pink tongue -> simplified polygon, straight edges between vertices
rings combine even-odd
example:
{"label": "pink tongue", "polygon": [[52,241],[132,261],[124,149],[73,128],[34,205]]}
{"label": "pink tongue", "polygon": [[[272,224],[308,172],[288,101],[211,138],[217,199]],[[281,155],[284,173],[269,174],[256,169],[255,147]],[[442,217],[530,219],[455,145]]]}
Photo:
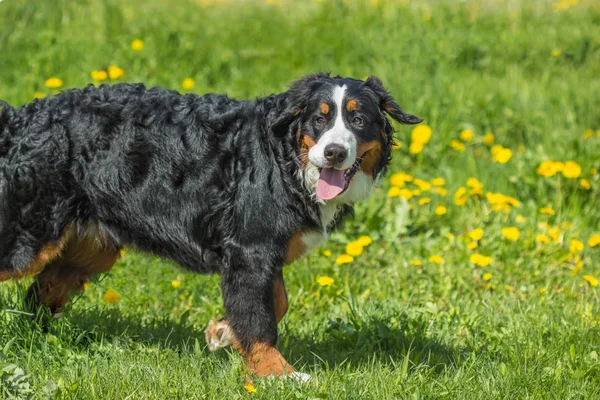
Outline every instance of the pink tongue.
{"label": "pink tongue", "polygon": [[341,193],[345,187],[345,178],[343,170],[337,170],[333,168],[323,168],[320,174],[317,186],[316,193],[319,198],[323,200],[328,200],[332,199]]}

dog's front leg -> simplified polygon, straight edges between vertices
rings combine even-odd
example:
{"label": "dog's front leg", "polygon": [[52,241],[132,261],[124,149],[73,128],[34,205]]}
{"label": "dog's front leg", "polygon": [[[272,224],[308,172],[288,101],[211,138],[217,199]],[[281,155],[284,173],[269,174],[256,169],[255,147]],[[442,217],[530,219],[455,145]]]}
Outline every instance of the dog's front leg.
{"label": "dog's front leg", "polygon": [[258,376],[267,376],[271,375],[280,376],[293,373],[292,368],[277,349],[277,326],[273,294],[275,282],[277,278],[276,268],[268,268],[249,262],[241,266],[241,260],[236,260],[223,271],[221,276],[226,317],[233,332],[232,344],[240,353],[244,357],[245,365],[250,372]]}

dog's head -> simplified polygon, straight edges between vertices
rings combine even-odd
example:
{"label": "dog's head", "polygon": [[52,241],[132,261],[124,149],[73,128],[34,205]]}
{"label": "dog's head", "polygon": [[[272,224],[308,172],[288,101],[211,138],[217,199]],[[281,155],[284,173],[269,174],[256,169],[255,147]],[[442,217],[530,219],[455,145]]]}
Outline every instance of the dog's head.
{"label": "dog's head", "polygon": [[275,134],[294,133],[300,154],[302,177],[307,187],[315,192],[318,199],[322,201],[336,200],[346,203],[362,200],[368,195],[374,182],[385,170],[390,158],[393,141],[393,129],[388,120],[386,114],[399,122],[406,124],[416,124],[422,121],[421,118],[405,113],[388,93],[378,78],[370,77],[365,81],[337,77],[333,78],[328,74],[320,73],[307,76],[292,84],[288,92],[286,109],[274,124],[272,128]]}

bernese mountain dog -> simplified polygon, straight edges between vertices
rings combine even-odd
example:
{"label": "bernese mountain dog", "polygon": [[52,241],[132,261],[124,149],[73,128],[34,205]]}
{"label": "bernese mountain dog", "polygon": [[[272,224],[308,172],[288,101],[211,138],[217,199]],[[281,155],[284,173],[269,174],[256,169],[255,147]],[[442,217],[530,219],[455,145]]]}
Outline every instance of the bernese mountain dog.
{"label": "bernese mountain dog", "polygon": [[318,73],[305,76],[291,85],[288,91],[251,101],[238,101],[221,94],[187,95],[158,88],[147,89],[141,84],[103,85],[67,90],[51,98],[39,99],[16,109],[1,101],[0,108],[0,281],[37,274],[25,298],[29,307],[47,306],[55,313],[60,313],[73,292],[80,291],[93,274],[109,271],[125,246],[167,258],[194,272],[220,274],[226,316],[210,322],[205,335],[210,349],[231,345],[240,352],[249,371],[257,376],[296,374],[277,349],[277,325],[289,307],[281,268],[320,245],[344,217],[352,213],[352,204],[367,197],[390,161],[394,130],[385,115],[405,124],[418,124],[422,119],[404,112],[375,76],[364,81]]}

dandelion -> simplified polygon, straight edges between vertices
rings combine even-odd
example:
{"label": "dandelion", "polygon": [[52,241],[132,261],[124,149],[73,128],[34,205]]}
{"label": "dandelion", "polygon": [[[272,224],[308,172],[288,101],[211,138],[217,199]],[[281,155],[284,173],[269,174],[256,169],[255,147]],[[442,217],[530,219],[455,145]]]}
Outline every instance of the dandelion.
{"label": "dandelion", "polygon": [[558,226],[554,226],[547,229],[547,232],[554,242],[558,242],[561,232],[559,227]]}
{"label": "dandelion", "polygon": [[483,184],[476,178],[472,177],[467,180],[467,186],[471,188],[470,193],[470,195],[482,195],[483,193]]}
{"label": "dandelion", "polygon": [[414,266],[420,266],[422,265],[422,261],[417,259],[413,260],[412,259],[409,263]]}
{"label": "dandelion", "polygon": [[438,187],[445,185],[446,182],[444,178],[435,178],[431,180],[431,184]]}
{"label": "dandelion", "polygon": [[397,142],[392,145],[392,150],[398,150],[402,148],[402,143],[398,142]]}
{"label": "dandelion", "polygon": [[540,209],[540,213],[550,215],[555,215],[555,211],[551,208],[545,207]]}
{"label": "dandelion", "polygon": [[256,393],[257,391],[256,387],[251,383],[249,383],[244,386],[248,393]]}
{"label": "dandelion", "polygon": [[324,250],[322,254],[327,257],[331,257],[332,256],[332,252],[329,250]]}
{"label": "dandelion", "polygon": [[565,165],[561,162],[553,161],[549,160],[541,163],[537,170],[537,174],[543,176],[547,177],[551,177],[564,170]]}
{"label": "dandelion", "polygon": [[461,131],[459,135],[460,139],[464,141],[464,142],[468,142],[471,141],[474,135],[474,133],[472,130],[468,129],[465,129]]}
{"label": "dandelion", "polygon": [[550,238],[546,235],[542,234],[537,234],[536,237],[536,242],[544,244],[546,244],[550,242]]}
{"label": "dandelion", "polygon": [[341,265],[345,264],[350,263],[355,259],[353,257],[347,254],[344,254],[337,257],[335,263]]}
{"label": "dandelion", "polygon": [[598,246],[600,243],[600,234],[594,234],[589,238],[588,242],[588,246],[591,248]]}
{"label": "dandelion", "polygon": [[593,287],[597,287],[599,283],[598,279],[590,275],[584,275],[583,278],[585,280]]}
{"label": "dandelion", "polygon": [[371,237],[364,235],[358,238],[356,242],[360,244],[361,246],[365,247],[371,244],[372,242],[372,241]]}
{"label": "dandelion", "polygon": [[403,172],[399,172],[394,174],[390,177],[390,182],[393,186],[404,187],[406,182],[411,182],[413,179],[413,177]]}
{"label": "dandelion", "polygon": [[479,241],[483,236],[484,232],[483,231],[481,228],[478,228],[468,233],[469,238],[470,238],[475,241]]}
{"label": "dandelion", "polygon": [[183,80],[181,86],[182,84],[183,89],[189,90],[194,88],[195,86],[195,82],[193,78],[188,77]]}
{"label": "dandelion", "polygon": [[408,200],[414,196],[413,192],[407,189],[401,189],[397,187],[393,186],[395,187],[390,188],[388,192],[388,197],[401,197],[407,200]]}
{"label": "dandelion", "polygon": [[462,187],[460,187],[456,192],[454,198],[454,203],[458,206],[462,206],[466,203],[468,198],[466,188]]}
{"label": "dandelion", "polygon": [[431,190],[435,193],[438,193],[440,196],[445,197],[447,194],[448,190],[444,188],[440,187],[436,187]]}
{"label": "dandelion", "polygon": [[486,281],[487,281],[491,280],[493,275],[490,273],[485,273],[483,276],[483,280]]}
{"label": "dandelion", "polygon": [[359,243],[356,241],[355,241],[348,243],[346,246],[346,253],[351,256],[358,256],[362,254],[363,252],[363,246]]}
{"label": "dandelion", "polygon": [[457,140],[454,139],[450,141],[450,147],[459,152],[463,152],[465,149],[465,144]]}
{"label": "dandelion", "polygon": [[421,153],[424,147],[425,146],[421,143],[417,142],[412,142],[409,147],[409,152],[412,154],[417,154]]}
{"label": "dandelion", "polygon": [[492,258],[478,253],[471,255],[470,259],[471,263],[484,267],[490,264],[492,260]]}
{"label": "dandelion", "polygon": [[427,204],[431,202],[431,199],[427,197],[425,197],[420,199],[419,199],[418,203],[419,205],[423,205]]}
{"label": "dandelion", "polygon": [[581,257],[577,255],[576,257],[575,255],[575,264],[571,272],[571,275],[576,276],[583,266],[583,262],[581,259]]}
{"label": "dandelion", "polygon": [[46,94],[42,92],[35,92],[33,96],[34,99],[38,99],[43,98],[47,95]]}
{"label": "dandelion", "polygon": [[539,292],[541,293],[539,294],[542,294],[546,292],[546,288],[545,287],[541,287],[543,288],[540,288]]}
{"label": "dandelion", "polygon": [[119,253],[119,254],[121,258],[125,256],[127,252],[128,251],[124,248],[120,250]]}
{"label": "dandelion", "polygon": [[555,57],[559,57],[561,55],[561,51],[557,50],[553,50],[551,53],[552,56]]}
{"label": "dandelion", "polygon": [[513,292],[514,290],[514,288],[510,285],[506,285],[505,287],[505,291],[506,290],[510,292]]}
{"label": "dandelion", "polygon": [[107,79],[108,77],[108,75],[106,71],[102,70],[93,70],[91,73],[91,78],[96,81],[103,81]]}
{"label": "dandelion", "polygon": [[436,264],[441,264],[444,260],[441,256],[437,255],[433,255],[429,258],[429,262],[430,261]]}
{"label": "dandelion", "polygon": [[317,283],[321,286],[330,286],[334,283],[334,279],[330,277],[326,276],[321,276],[317,279]]}
{"label": "dandelion", "polygon": [[520,236],[520,232],[518,228],[516,227],[507,227],[501,229],[501,234],[507,239],[513,241],[517,241]]}
{"label": "dandelion", "polygon": [[580,176],[581,174],[581,167],[576,162],[572,161],[567,161],[564,165],[564,170],[563,168],[562,173],[565,177],[570,178],[576,178]]}
{"label": "dandelion", "polygon": [[445,237],[451,241],[452,241],[456,238],[455,237],[452,233],[449,233],[445,234]]}
{"label": "dandelion", "polygon": [[104,295],[103,298],[104,301],[110,304],[115,304],[119,302],[121,296],[115,291],[111,288],[109,288]]}
{"label": "dandelion", "polygon": [[495,137],[493,133],[489,132],[487,133],[486,133],[484,137],[483,142],[487,147],[492,146],[495,140]]}
{"label": "dandelion", "polygon": [[584,245],[583,242],[579,241],[580,240],[573,239],[570,244],[569,249],[572,254],[576,254],[580,252],[584,249]]}
{"label": "dandelion", "polygon": [[412,129],[411,136],[411,141],[414,143],[419,143],[423,145],[428,143],[432,135],[432,130],[429,126],[425,124],[421,124]]}
{"label": "dandelion", "polygon": [[521,215],[518,215],[515,219],[516,222],[520,224],[522,224],[526,222],[527,221],[525,217]]}
{"label": "dandelion", "polygon": [[500,146],[500,148],[495,152],[492,151],[492,160],[497,163],[505,164],[506,163],[511,159],[512,155],[512,151],[508,148],[507,148]]}
{"label": "dandelion", "polygon": [[91,285],[91,282],[89,281],[85,281],[82,287],[83,292],[84,291],[87,291]]}
{"label": "dandelion", "polygon": [[113,80],[120,78],[123,74],[124,76],[124,70],[118,66],[112,65],[110,66],[109,66],[107,70],[108,72],[108,76]]}
{"label": "dandelion", "polygon": [[434,211],[436,215],[443,215],[447,213],[447,208],[443,205],[438,205],[435,209],[435,211]]}
{"label": "dandelion", "polygon": [[172,280],[171,283],[172,286],[176,288],[181,286],[182,284],[182,282],[178,280]]}
{"label": "dandelion", "polygon": [[467,245],[468,248],[472,250],[476,249],[478,247],[478,243],[475,241],[471,242],[470,241]]}
{"label": "dandelion", "polygon": [[54,77],[47,79],[45,82],[45,86],[49,88],[59,88],[63,86],[63,81],[59,78]]}
{"label": "dandelion", "polygon": [[136,39],[131,42],[131,49],[135,51],[139,51],[143,49],[144,45],[144,43],[143,41],[139,39]]}
{"label": "dandelion", "polygon": [[589,129],[585,130],[583,135],[583,139],[587,139],[593,136],[594,132],[592,129]]}
{"label": "dandelion", "polygon": [[586,179],[581,179],[579,183],[580,183],[581,187],[582,187],[587,190],[590,190],[591,186],[590,182]]}
{"label": "dandelion", "polygon": [[423,191],[427,191],[431,189],[431,183],[430,183],[427,181],[420,179],[414,179],[413,184],[414,184],[419,187],[420,190]]}

